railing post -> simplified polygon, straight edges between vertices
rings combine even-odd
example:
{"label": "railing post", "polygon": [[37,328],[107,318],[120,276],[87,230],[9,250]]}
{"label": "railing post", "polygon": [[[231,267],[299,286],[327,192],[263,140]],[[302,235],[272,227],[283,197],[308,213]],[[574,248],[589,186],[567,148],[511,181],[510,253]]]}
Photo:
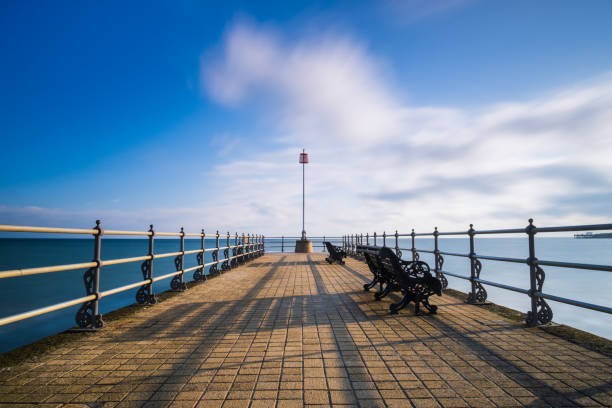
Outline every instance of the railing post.
{"label": "railing post", "polygon": [[526,323],[529,327],[550,323],[552,320],[553,314],[552,310],[546,301],[540,296],[545,278],[545,274],[542,268],[538,264],[535,252],[535,236],[537,229],[533,223],[533,219],[529,219],[529,225],[525,228],[528,235],[529,247],[529,258],[526,260],[530,268],[530,286],[529,295],[531,299],[531,310],[527,312]]}
{"label": "railing post", "polygon": [[239,233],[235,232],[234,239],[234,248],[232,248],[232,257],[233,257],[232,261],[233,267],[238,266],[238,262],[239,260],[237,256],[238,254],[238,234]]}
{"label": "railing post", "polygon": [[468,231],[470,250],[469,254],[470,262],[470,273],[471,291],[468,296],[467,303],[473,303],[475,299],[476,295],[476,289],[474,280],[475,276],[475,266],[473,261],[474,245],[474,235],[473,224],[470,224],[470,228]]}
{"label": "railing post", "polygon": [[397,256],[401,259],[402,255],[401,251],[399,247],[399,235],[397,229],[395,232],[395,251]]}
{"label": "railing post", "polygon": [[413,262],[418,261],[419,261],[419,255],[417,251],[416,252],[415,241],[415,233],[414,229],[412,229],[411,236],[411,244],[412,260]]}
{"label": "railing post", "polygon": [[281,252],[284,252],[284,236],[282,236],[281,239]]}
{"label": "railing post", "polygon": [[171,284],[171,288],[175,291],[183,291],[186,289],[186,285],[183,280],[184,268],[183,269],[184,261],[184,230],[181,226],[180,235],[180,255],[176,256],[174,262],[177,273],[179,270],[181,273],[173,277]]}
{"label": "railing post", "polygon": [[369,245],[369,233],[370,232],[366,233],[366,245],[370,246]]}
{"label": "railing post", "polygon": [[470,272],[471,292],[468,294],[467,303],[477,304],[481,304],[485,302],[487,297],[487,293],[484,287],[480,283],[475,281],[475,279],[479,279],[482,266],[481,262],[476,257],[474,240],[475,232],[473,228],[473,224],[470,224],[470,228],[468,231],[470,242],[470,251],[469,255],[470,261]]}
{"label": "railing post", "polygon": [[141,269],[143,280],[150,280],[151,282],[140,287],[136,294],[136,301],[140,304],[155,304],[157,301],[153,293],[152,288],[153,269],[154,259],[154,238],[155,234],[153,225],[150,225],[148,243],[148,255],[150,258],[144,261],[141,265]]}
{"label": "railing post", "polygon": [[383,231],[383,247],[386,247],[386,231]]}
{"label": "railing post", "polygon": [[253,234],[248,233],[247,236],[247,243],[246,247],[247,259],[249,259],[249,260],[253,258],[252,250],[253,248],[252,246],[255,239],[255,235]]}
{"label": "railing post", "polygon": [[226,243],[224,251],[224,260],[222,264],[221,269],[223,271],[227,271],[231,268],[229,262],[230,254],[229,250],[230,244],[230,235],[229,230],[226,235]]}
{"label": "railing post", "polygon": [[215,245],[216,249],[212,252],[212,256],[214,264],[212,264],[209,270],[209,274],[215,274],[220,273],[219,266],[218,268],[219,260],[219,247],[220,249],[219,242],[219,232],[217,229],[215,236]]}
{"label": "railing post", "polygon": [[243,252],[243,258],[245,262],[249,261],[251,259],[250,252],[250,246],[255,238],[255,234],[251,239],[251,235],[252,234],[248,233],[247,234],[243,234],[243,247],[244,245]]}
{"label": "railing post", "polygon": [[361,233],[360,236],[360,244],[363,245],[363,233]]}
{"label": "railing post", "polygon": [[245,262],[246,260],[245,255],[246,257],[246,246],[245,235],[243,231],[242,235],[241,250],[241,255],[240,260],[241,262]]}
{"label": "railing post", "polygon": [[193,277],[195,281],[201,281],[206,280],[205,271],[204,272],[205,266],[204,268],[205,260],[205,232],[203,228],[201,231],[201,252],[197,254],[196,258],[199,266],[203,266],[201,268],[194,271]]}
{"label": "railing post", "polygon": [[100,275],[102,263],[101,258],[101,245],[104,232],[101,226],[101,221],[97,219],[95,228],[97,232],[94,236],[94,253],[93,260],[97,265],[87,270],[83,275],[83,279],[87,295],[95,295],[95,299],[85,302],[79,309],[76,314],[75,319],[78,326],[82,329],[98,329],[103,327],[104,323],[99,312],[99,304],[100,294],[99,290],[100,282]]}
{"label": "railing post", "polygon": [[435,227],[433,235],[434,237],[434,260],[436,277],[440,280],[443,289],[447,288],[448,284],[447,278],[444,275],[442,271],[444,260],[443,256],[440,254],[438,238],[439,234],[437,227]]}
{"label": "railing post", "polygon": [[374,242],[374,246],[377,246],[377,234],[375,231],[373,235]]}
{"label": "railing post", "polygon": [[243,258],[242,258],[246,263],[249,259],[249,255],[248,257],[249,251],[248,245],[249,243],[249,234],[245,234],[243,233]]}
{"label": "railing post", "polygon": [[260,255],[263,255],[265,252],[265,235],[261,235],[261,253],[258,253],[258,257]]}

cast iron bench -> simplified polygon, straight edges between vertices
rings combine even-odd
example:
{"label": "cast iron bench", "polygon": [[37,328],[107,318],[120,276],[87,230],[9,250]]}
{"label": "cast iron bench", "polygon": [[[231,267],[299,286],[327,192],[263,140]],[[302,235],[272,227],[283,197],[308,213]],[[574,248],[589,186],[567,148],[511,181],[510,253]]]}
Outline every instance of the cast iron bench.
{"label": "cast iron bench", "polygon": [[379,282],[381,290],[375,294],[375,299],[379,300],[394,291],[400,291],[404,297],[398,302],[390,305],[390,311],[393,315],[405,307],[412,301],[415,305],[415,314],[420,314],[420,305],[424,306],[430,313],[435,314],[438,307],[429,303],[429,297],[434,294],[441,296],[442,285],[440,280],[431,275],[428,264],[421,261],[402,261],[389,247],[380,247],[359,245],[356,250],[363,254],[370,269],[374,276],[373,281],[364,285],[364,290],[368,291]]}
{"label": "cast iron bench", "polygon": [[376,246],[362,245],[356,245],[356,252],[364,257],[365,261],[373,275],[373,280],[369,283],[363,285],[365,291],[368,291],[372,288],[377,284],[381,285],[380,286],[380,290],[375,296],[382,292],[385,284],[389,282],[389,277],[384,274],[380,267],[379,262],[377,258],[380,248],[381,247]]}
{"label": "cast iron bench", "polygon": [[328,241],[324,241],[323,243],[326,247],[330,256],[325,259],[329,264],[331,264],[335,261],[342,265],[346,263],[343,260],[343,258],[346,257],[346,252],[339,247],[335,246],[329,242]]}

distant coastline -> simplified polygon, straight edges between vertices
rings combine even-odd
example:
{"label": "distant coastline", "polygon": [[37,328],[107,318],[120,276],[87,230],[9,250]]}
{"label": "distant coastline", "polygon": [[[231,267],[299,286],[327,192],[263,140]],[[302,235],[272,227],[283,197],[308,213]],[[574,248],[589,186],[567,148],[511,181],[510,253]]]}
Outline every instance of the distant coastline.
{"label": "distant coastline", "polygon": [[579,239],[604,238],[612,238],[612,233],[603,233],[593,234],[592,232],[588,232],[584,234],[574,234],[574,238]]}

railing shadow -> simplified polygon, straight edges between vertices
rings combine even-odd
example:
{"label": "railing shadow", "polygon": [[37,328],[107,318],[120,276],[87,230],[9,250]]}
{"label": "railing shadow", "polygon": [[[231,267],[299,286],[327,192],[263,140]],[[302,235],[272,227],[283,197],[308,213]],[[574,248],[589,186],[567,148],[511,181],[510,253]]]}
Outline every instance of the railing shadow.
{"label": "railing shadow", "polygon": [[[512,323],[488,330],[459,330],[451,324],[447,323],[442,317],[433,319],[426,319],[422,321],[443,334],[443,338],[451,338],[468,352],[485,361],[489,368],[509,378],[530,391],[536,398],[527,406],[581,406],[577,401],[581,398],[587,398],[596,393],[609,393],[612,389],[612,382],[608,382],[602,385],[585,387],[565,392],[556,389],[527,371],[515,362],[514,357],[508,358],[494,346],[489,346],[488,335],[498,333],[506,337],[509,330],[516,331],[525,330],[524,326]],[[358,277],[365,278],[360,273],[345,265],[347,271]],[[461,303],[447,304],[442,304],[443,308],[465,304]],[[436,338],[425,339],[421,337],[418,339],[425,343]],[[405,342],[393,342],[384,344],[393,346]],[[606,401],[600,401],[604,406]]]}
{"label": "railing shadow", "polygon": [[[180,303],[141,322],[115,337],[107,340],[113,343],[136,343],[146,341],[185,341],[208,331],[216,334],[188,350],[163,364],[163,369],[145,370],[125,378],[118,378],[114,385],[137,384],[144,379],[152,381],[162,387],[170,378],[194,376],[198,373],[216,371],[220,367],[212,366],[202,366],[198,359],[222,343],[224,337],[255,334],[261,330],[307,328],[315,326],[329,326],[337,344],[328,352],[335,353],[342,359],[349,378],[354,382],[373,381],[360,352],[371,347],[412,347],[416,349],[429,344],[437,346],[450,339],[468,353],[481,359],[486,365],[487,371],[496,372],[526,387],[537,397],[533,404],[541,403],[548,404],[555,398],[568,401],[565,395],[532,375],[485,341],[479,341],[477,337],[499,334],[507,335],[509,331],[524,330],[520,325],[478,329],[464,332],[443,320],[450,315],[444,310],[449,304],[441,305],[440,315],[419,317],[406,313],[401,313],[401,323],[404,327],[417,326],[423,334],[410,339],[372,343],[367,346],[357,344],[351,334],[351,324],[382,321],[396,322],[398,318],[388,315],[384,309],[389,302],[374,302],[370,294],[361,290],[343,291],[333,291],[338,287],[354,286],[361,287],[360,281],[368,281],[366,277],[355,269],[345,265],[341,270],[350,273],[338,277],[328,285],[319,268],[320,263],[308,256],[308,261],[286,262],[284,255],[275,262],[254,262],[244,267],[270,267],[242,297],[236,300],[187,303]],[[317,293],[279,296],[266,296],[266,292],[273,289],[266,287],[282,266],[307,265]],[[381,398],[377,391],[360,390],[359,394],[353,391],[357,402],[361,398]],[[255,365],[262,362],[280,362],[287,356],[269,357],[265,356],[259,361],[251,361]],[[302,351],[299,356],[320,358],[325,351]],[[250,363],[244,361],[223,365],[223,367],[237,369]],[[101,363],[112,357],[112,352],[94,358],[92,362]],[[360,306],[370,302],[376,306],[366,313]],[[588,395],[589,389],[579,389],[580,394]],[[423,326],[430,328],[430,332],[423,332]],[[157,388],[153,387],[149,393],[151,397]],[[603,389],[609,389],[610,384],[606,384]]]}

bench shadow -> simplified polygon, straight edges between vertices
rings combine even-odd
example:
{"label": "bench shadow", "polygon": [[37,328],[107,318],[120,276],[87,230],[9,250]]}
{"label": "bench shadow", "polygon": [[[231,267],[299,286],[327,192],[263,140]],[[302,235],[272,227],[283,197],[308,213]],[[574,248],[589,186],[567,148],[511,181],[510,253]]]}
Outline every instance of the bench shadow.
{"label": "bench shadow", "polygon": [[[481,341],[477,338],[498,332],[504,335],[510,330],[523,330],[524,326],[510,322],[506,325],[488,330],[471,330],[467,332],[459,330],[452,325],[445,322],[440,312],[435,318],[423,320],[437,331],[443,333],[443,337],[453,339],[458,345],[487,363],[488,367],[502,374],[530,391],[536,398],[526,406],[581,406],[578,399],[591,397],[595,394],[609,394],[612,390],[612,382],[609,381],[603,384],[576,388],[570,391],[559,391],[516,364],[513,359],[507,357],[497,348],[489,346],[490,342],[485,340]],[[343,266],[347,271],[360,278],[367,279],[364,275],[347,266]],[[466,306],[464,303],[441,304],[441,311],[450,306]],[[390,342],[384,344],[393,346],[405,343],[401,342]],[[426,339],[419,337],[424,343],[436,339],[434,338]],[[606,400],[600,400],[599,403],[606,405]],[[571,388],[568,383],[565,388]]]}

